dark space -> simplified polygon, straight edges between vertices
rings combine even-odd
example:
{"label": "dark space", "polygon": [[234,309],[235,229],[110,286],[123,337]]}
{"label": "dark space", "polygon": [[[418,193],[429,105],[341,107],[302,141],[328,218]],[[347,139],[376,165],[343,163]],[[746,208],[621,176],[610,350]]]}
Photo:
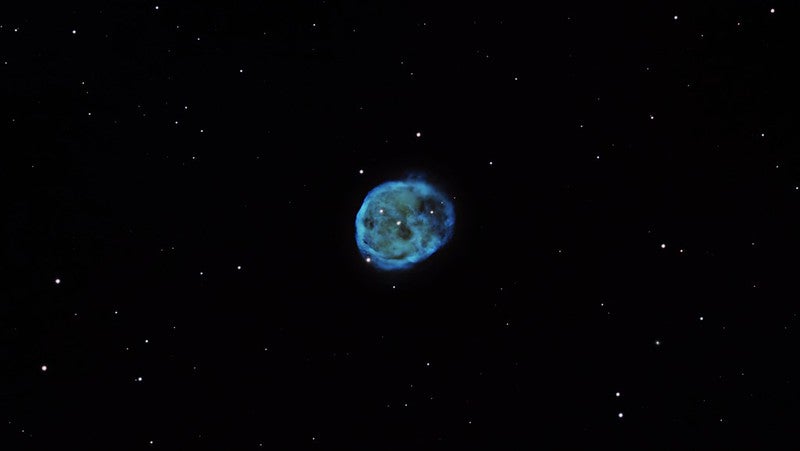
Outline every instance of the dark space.
{"label": "dark space", "polygon": [[[799,5],[789,1],[639,2],[378,2],[323,0],[291,2],[115,1],[30,1],[0,5],[0,174],[4,181],[0,299],[0,449],[371,449],[765,449],[772,440],[790,447],[800,414],[798,271],[800,250],[800,139],[797,134]],[[409,271],[381,271],[364,262],[354,241],[354,218],[367,192],[381,182],[422,175],[452,196],[457,218],[452,241]]]}

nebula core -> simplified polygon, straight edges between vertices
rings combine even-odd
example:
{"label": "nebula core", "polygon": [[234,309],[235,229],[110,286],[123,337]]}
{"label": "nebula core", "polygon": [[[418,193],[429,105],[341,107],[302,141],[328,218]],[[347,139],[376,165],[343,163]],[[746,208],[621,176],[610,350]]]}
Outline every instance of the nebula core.
{"label": "nebula core", "polygon": [[416,179],[410,179],[401,181],[389,181],[377,186],[367,194],[356,216],[355,227],[356,243],[365,261],[382,270],[392,270],[407,269],[431,256],[451,238],[455,222],[454,208],[447,196],[425,181]]}

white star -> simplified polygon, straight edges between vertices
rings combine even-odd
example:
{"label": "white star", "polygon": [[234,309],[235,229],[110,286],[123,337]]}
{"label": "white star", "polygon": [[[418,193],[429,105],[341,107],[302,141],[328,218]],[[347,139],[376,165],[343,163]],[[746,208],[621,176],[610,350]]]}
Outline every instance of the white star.
{"label": "white star", "polygon": [[41,367],[41,371],[44,372],[46,372],[48,368],[47,365],[42,365]]}
{"label": "white star", "polygon": [[54,281],[54,283],[58,285],[59,284],[61,283],[61,279],[60,278],[56,278]]}

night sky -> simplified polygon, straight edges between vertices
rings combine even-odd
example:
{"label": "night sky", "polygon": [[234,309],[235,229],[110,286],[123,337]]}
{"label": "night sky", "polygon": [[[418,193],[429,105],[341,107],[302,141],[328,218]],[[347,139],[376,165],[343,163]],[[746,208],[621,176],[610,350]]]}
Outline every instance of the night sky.
{"label": "night sky", "polygon": [[[800,400],[798,273],[800,258],[800,139],[797,132],[800,5],[792,1],[624,2],[237,1],[139,0],[63,2],[31,0],[0,5],[0,175],[3,181],[0,304],[0,449],[344,450],[505,449],[698,449],[739,447],[766,449],[770,439],[796,445]],[[431,257],[408,270],[382,271],[365,260],[356,246],[354,220],[365,195],[378,184],[420,176],[452,197],[456,218],[452,239]]]}

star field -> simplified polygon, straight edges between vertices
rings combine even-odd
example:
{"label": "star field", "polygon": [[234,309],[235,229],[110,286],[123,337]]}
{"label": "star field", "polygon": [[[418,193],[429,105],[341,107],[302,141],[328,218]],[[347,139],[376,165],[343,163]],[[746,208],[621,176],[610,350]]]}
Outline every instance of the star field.
{"label": "star field", "polygon": [[[798,351],[797,256],[800,252],[800,140],[796,131],[798,97],[795,38],[800,8],[792,2],[664,2],[660,4],[469,2],[456,5],[319,0],[299,2],[133,1],[123,2],[18,2],[0,6],[0,172],[7,183],[0,257],[5,280],[0,286],[0,449],[323,449],[732,448],[770,448],[769,441],[792,443],[800,402],[800,375],[793,360]],[[353,220],[367,192],[381,183],[420,174],[450,196],[459,218],[448,245],[407,271],[383,272],[353,244]]]}

